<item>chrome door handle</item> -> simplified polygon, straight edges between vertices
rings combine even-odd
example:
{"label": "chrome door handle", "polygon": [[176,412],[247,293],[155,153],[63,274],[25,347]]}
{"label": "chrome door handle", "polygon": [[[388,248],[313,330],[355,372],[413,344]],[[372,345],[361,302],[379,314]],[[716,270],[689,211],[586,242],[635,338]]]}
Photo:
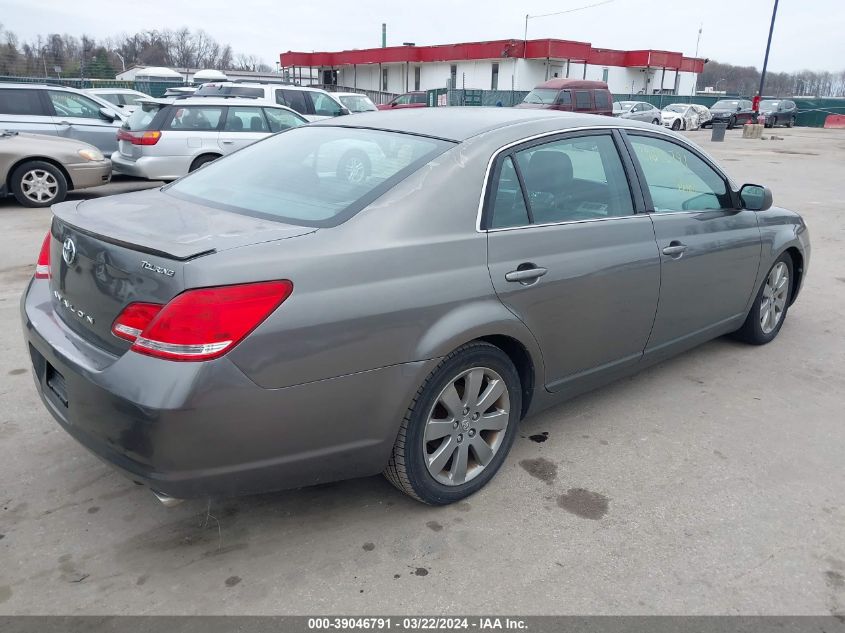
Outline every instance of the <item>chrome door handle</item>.
{"label": "chrome door handle", "polygon": [[665,247],[662,251],[665,255],[674,257],[678,257],[682,255],[687,249],[686,245],[677,241],[672,241],[669,246]]}
{"label": "chrome door handle", "polygon": [[517,282],[524,283],[533,281],[545,275],[548,271],[546,268],[538,267],[520,269],[506,273],[505,278],[507,282]]}

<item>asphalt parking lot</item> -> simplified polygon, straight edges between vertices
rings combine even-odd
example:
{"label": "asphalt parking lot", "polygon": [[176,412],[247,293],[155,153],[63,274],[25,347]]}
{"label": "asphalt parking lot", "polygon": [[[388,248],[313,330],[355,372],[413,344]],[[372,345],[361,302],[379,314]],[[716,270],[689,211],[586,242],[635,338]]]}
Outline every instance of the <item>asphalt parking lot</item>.
{"label": "asphalt parking lot", "polygon": [[[358,614],[362,613],[525,614],[845,614],[845,336],[842,323],[845,312],[845,131],[795,128],[774,130],[783,140],[742,140],[737,129],[722,144],[709,143],[710,131],[689,133],[739,181],[771,185],[776,204],[801,211],[809,225],[813,250],[804,290],[775,343],[757,349],[722,338],[635,376],[524,421],[511,455],[493,482],[466,502],[443,508],[426,507],[402,495],[378,477],[248,498],[188,502],[170,509],[97,460],[57,426],[37,398],[21,336],[18,304],[49,222],[49,211],[18,208],[12,199],[0,201],[0,547],[0,614]],[[106,195],[146,184],[120,181],[73,196]]]}

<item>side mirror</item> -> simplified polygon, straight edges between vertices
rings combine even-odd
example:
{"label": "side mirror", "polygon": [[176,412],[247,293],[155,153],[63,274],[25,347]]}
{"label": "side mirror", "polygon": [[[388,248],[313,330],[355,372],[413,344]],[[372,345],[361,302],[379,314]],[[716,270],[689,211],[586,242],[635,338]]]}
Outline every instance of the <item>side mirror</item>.
{"label": "side mirror", "polygon": [[753,211],[764,211],[770,209],[773,203],[773,196],[771,191],[768,187],[750,184],[745,184],[740,189],[739,194],[743,208]]}
{"label": "side mirror", "polygon": [[738,106],[737,107],[737,112],[740,112],[742,110],[742,106],[740,105]]}
{"label": "side mirror", "polygon": [[119,118],[118,114],[112,110],[102,106],[99,110],[100,115],[105,119],[112,122]]}
{"label": "side mirror", "polygon": [[352,114],[351,113],[349,109],[345,107],[341,107],[338,114],[339,116]]}

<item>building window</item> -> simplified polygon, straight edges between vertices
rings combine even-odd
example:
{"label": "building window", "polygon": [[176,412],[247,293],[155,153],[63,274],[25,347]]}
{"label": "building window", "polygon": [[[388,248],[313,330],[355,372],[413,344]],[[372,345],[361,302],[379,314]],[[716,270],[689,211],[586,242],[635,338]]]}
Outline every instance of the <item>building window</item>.
{"label": "building window", "polygon": [[457,78],[457,65],[450,65],[450,89],[457,89],[457,84],[456,86]]}
{"label": "building window", "polygon": [[420,90],[421,82],[421,67],[417,66],[414,70],[414,90]]}
{"label": "building window", "polygon": [[602,72],[602,81],[607,82],[608,80],[609,74],[609,70],[608,68],[604,68]]}
{"label": "building window", "polygon": [[498,90],[499,67],[499,63],[492,63],[491,88],[491,90]]}
{"label": "building window", "polygon": [[388,90],[388,68],[383,68],[382,71],[382,91],[387,92]]}

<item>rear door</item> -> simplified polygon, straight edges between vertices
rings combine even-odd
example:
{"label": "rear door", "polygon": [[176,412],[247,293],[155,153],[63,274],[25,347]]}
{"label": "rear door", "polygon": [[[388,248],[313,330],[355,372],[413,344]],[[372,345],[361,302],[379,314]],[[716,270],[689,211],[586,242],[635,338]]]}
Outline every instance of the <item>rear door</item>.
{"label": "rear door", "polygon": [[659,258],[649,215],[635,212],[642,204],[638,190],[633,193],[627,181],[634,171],[627,154],[619,155],[619,138],[609,131],[564,134],[519,146],[499,156],[489,183],[482,228],[488,230],[488,265],[498,297],[528,326],[542,347],[548,388],[553,391],[564,390],[585,378],[624,368],[640,359],[650,333],[657,306],[659,283]]}
{"label": "rear door", "polygon": [[52,117],[49,106],[41,90],[1,87],[0,92],[0,129],[22,132],[52,135],[57,135],[57,128]]}
{"label": "rear door", "polygon": [[117,130],[122,123],[120,119],[108,120],[100,111],[101,105],[95,101],[83,95],[71,92],[55,90],[48,90],[47,94],[54,112],[53,120],[57,127],[59,135],[89,143],[99,148],[107,156],[119,148],[116,136]]}
{"label": "rear door", "polygon": [[269,135],[270,131],[261,106],[228,106],[224,123],[219,135],[220,148],[225,154],[249,145]]}
{"label": "rear door", "polygon": [[628,130],[626,135],[641,173],[646,204],[650,211],[661,259],[660,304],[646,353],[672,352],[673,348],[691,346],[733,321],[743,317],[749,305],[760,261],[761,239],[755,212],[736,208],[735,198],[724,175],[690,147],[665,136]]}
{"label": "rear door", "polygon": [[303,115],[314,115],[313,108],[310,99],[306,98],[305,91],[283,88],[285,89],[276,89],[275,94],[275,99],[276,103],[286,106]]}

